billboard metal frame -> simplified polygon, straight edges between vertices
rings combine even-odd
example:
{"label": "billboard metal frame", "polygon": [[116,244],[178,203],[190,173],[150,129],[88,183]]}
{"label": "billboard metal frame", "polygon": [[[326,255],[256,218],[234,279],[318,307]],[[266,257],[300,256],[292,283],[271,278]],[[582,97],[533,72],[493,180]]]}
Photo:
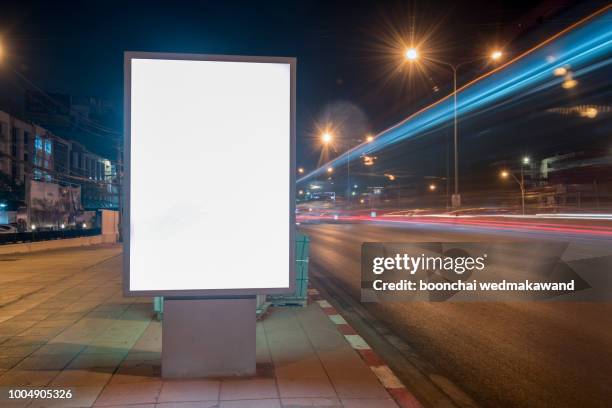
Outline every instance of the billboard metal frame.
{"label": "billboard metal frame", "polygon": [[[125,296],[162,296],[176,298],[226,298],[248,296],[259,294],[289,294],[295,292],[295,189],[296,155],[295,151],[296,139],[296,58],[286,57],[221,55],[175,53],[142,52],[125,51],[124,56],[124,127],[123,194],[121,227],[123,236],[123,292]],[[177,290],[130,290],[130,197],[131,175],[131,63],[133,59],[187,60],[192,61],[209,61],[288,64],[290,68],[290,148],[289,155],[290,159],[289,198],[290,202],[289,209],[289,256],[288,272],[289,276],[289,286],[282,288],[195,289]]]}

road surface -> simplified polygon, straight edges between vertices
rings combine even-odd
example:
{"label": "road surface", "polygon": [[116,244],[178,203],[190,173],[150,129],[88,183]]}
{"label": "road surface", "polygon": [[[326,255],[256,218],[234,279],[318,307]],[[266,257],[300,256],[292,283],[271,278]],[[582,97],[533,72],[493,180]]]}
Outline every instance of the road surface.
{"label": "road surface", "polygon": [[608,236],[569,235],[565,233],[546,231],[533,232],[499,231],[466,225],[386,224],[387,223],[338,223],[302,224],[300,229],[311,237],[310,272],[314,285],[321,287],[344,312],[398,373],[425,406],[541,407],[608,407],[612,405],[612,304],[606,303],[479,302],[475,303],[359,303],[361,242],[400,242],[479,241],[525,239],[571,240],[571,250],[589,256],[612,255],[612,239]]}

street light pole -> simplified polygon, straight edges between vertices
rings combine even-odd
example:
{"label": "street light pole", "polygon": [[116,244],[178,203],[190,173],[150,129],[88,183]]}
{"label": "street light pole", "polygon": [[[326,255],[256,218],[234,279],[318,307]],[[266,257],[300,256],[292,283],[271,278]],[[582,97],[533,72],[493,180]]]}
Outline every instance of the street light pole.
{"label": "street light pole", "polygon": [[525,215],[525,197],[524,178],[523,169],[521,165],[521,178],[520,180],[512,173],[508,171],[502,171],[501,173],[501,177],[505,178],[509,175],[516,181],[520,188],[521,192],[521,199],[522,215]]}
{"label": "street light pole", "polygon": [[450,65],[453,71],[453,78],[454,112],[454,130],[453,134],[454,144],[454,193],[452,201],[453,207],[461,207],[461,202],[459,192],[459,185],[458,162],[458,139],[457,106],[457,66]]}
{"label": "street light pole", "polygon": [[[452,203],[452,207],[461,207],[461,197],[459,193],[459,181],[458,158],[458,126],[457,103],[457,72],[459,67],[465,64],[471,63],[481,59],[479,58],[469,61],[465,61],[457,64],[453,64],[435,59],[431,58],[427,58],[434,62],[450,67],[453,73],[453,132],[454,154],[454,193],[451,199]],[[404,57],[409,61],[415,61],[419,58],[419,54],[416,49],[411,48],[405,51]],[[493,60],[499,60],[502,56],[502,51],[496,50],[488,57]]]}
{"label": "street light pole", "polygon": [[454,167],[454,192],[451,197],[451,206],[454,208],[461,206],[461,198],[459,192],[459,182],[458,149],[458,121],[457,98],[457,72],[459,67],[467,62],[457,64],[453,64],[438,60],[431,60],[440,64],[448,66],[452,70],[453,76],[453,133]]}
{"label": "street light pole", "polygon": [[[350,167],[350,153],[352,149],[358,147],[360,144],[373,142],[374,138],[372,135],[367,135],[364,141],[360,139],[355,139],[349,140],[339,144],[347,147],[346,153],[347,163],[347,188],[346,192],[347,196],[347,200],[346,201],[348,207],[351,203],[351,192]],[[322,144],[325,146],[332,144],[334,137],[328,130],[321,135]],[[357,143],[354,147],[352,142],[356,142]],[[329,174],[331,168],[331,167],[327,169]],[[300,168],[299,170],[304,170]],[[338,156],[341,157],[342,155]]]}
{"label": "street light pole", "polygon": [[347,207],[350,207],[351,200],[351,196],[350,191],[351,193],[350,174],[350,146],[347,150],[347,200]]}
{"label": "street light pole", "polygon": [[459,67],[465,64],[473,62],[474,61],[467,61],[457,64],[453,64],[435,59],[431,59],[432,61],[450,68],[453,74],[453,128],[454,172],[454,192],[451,197],[451,207],[456,208],[461,206],[461,197],[459,193],[459,178],[458,145],[458,114],[457,91],[457,74]]}
{"label": "street light pole", "polygon": [[521,190],[522,210],[522,215],[525,215],[525,200],[524,181],[524,172],[522,164],[520,169],[521,171],[521,183],[520,181]]}

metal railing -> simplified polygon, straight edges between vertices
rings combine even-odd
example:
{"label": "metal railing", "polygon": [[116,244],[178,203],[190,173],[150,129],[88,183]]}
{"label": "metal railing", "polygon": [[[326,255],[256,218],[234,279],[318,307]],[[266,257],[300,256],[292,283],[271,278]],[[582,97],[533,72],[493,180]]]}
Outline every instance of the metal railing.
{"label": "metal railing", "polygon": [[20,243],[43,241],[91,236],[100,235],[102,230],[99,228],[91,228],[89,229],[78,229],[56,230],[23,232],[9,233],[0,233],[0,245]]}

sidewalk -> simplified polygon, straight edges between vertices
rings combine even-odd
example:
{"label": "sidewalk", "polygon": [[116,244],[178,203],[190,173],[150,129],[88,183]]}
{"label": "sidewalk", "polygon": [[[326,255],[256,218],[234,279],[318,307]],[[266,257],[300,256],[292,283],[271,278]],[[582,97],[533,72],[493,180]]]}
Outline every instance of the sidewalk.
{"label": "sidewalk", "polygon": [[[86,407],[94,406],[259,408],[276,407],[398,407],[388,388],[401,403],[402,386],[359,337],[325,301],[315,301],[305,308],[273,308],[257,326],[257,375],[253,377],[185,380],[164,380],[160,379],[161,323],[153,320],[151,298],[124,298],[121,293],[121,254],[118,246],[102,246],[95,248],[81,248],[15,256],[0,256],[0,283],[11,286],[12,300],[0,308],[0,407]],[[72,389],[72,399],[8,399],[8,389]]]}

